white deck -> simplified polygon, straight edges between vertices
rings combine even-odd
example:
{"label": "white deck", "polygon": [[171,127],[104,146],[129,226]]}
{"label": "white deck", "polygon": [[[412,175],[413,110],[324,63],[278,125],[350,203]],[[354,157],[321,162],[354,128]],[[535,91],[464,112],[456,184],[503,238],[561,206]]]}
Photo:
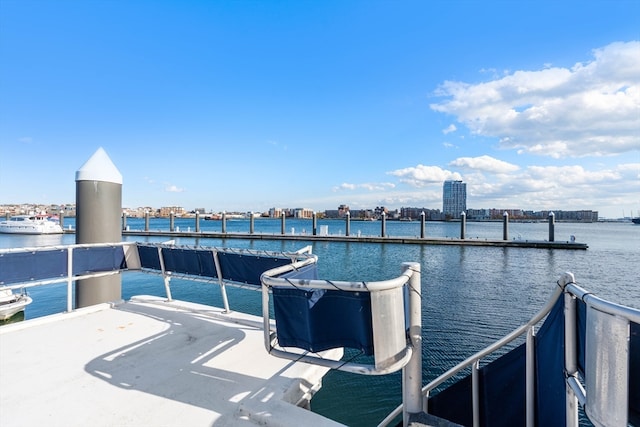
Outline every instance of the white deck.
{"label": "white deck", "polygon": [[[222,310],[214,307],[178,301],[167,303],[158,297],[136,297],[113,308],[106,304],[0,327],[0,423],[3,427],[44,425],[53,426],[199,426],[295,425],[334,426],[338,424],[297,406],[304,403],[320,384],[326,369],[269,356],[264,348],[261,318],[233,312],[229,317],[244,323],[227,322],[217,319]],[[339,358],[342,351],[335,351],[328,357]]]}

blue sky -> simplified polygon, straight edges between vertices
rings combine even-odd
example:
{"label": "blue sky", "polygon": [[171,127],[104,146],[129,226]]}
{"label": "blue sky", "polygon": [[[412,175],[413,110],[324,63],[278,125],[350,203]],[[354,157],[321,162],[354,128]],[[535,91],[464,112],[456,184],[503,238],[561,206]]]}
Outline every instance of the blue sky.
{"label": "blue sky", "polygon": [[467,182],[468,208],[592,209],[609,218],[640,213],[640,1],[176,1],[62,1],[0,0],[0,203],[75,203],[75,172],[102,146],[123,176],[123,207],[179,206],[217,211],[264,211],[272,207],[332,209],[343,203],[354,209],[410,206],[442,209],[442,181],[457,178]]}

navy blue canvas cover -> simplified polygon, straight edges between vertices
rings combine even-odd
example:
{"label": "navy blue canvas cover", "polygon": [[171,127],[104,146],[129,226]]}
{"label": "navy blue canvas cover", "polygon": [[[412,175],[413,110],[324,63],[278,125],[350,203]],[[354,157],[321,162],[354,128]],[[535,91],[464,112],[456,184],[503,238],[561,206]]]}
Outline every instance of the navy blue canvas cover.
{"label": "navy blue canvas cover", "polygon": [[60,249],[54,249],[50,250],[37,252],[13,252],[5,253],[0,255],[0,285],[7,285],[35,280],[52,279],[67,276],[67,251]]}
{"label": "navy blue canvas cover", "polygon": [[77,275],[95,272],[120,270],[126,268],[124,250],[122,246],[110,246],[106,247],[86,247],[76,248],[72,251],[73,263],[73,274]]}
{"label": "navy blue canvas cover", "polygon": [[274,310],[278,341],[279,345],[283,347],[294,347],[316,352],[334,348],[348,347],[359,350],[368,355],[373,355],[373,341],[370,294],[366,292],[350,292],[338,290],[327,290],[313,289],[309,290],[273,287]]}
{"label": "navy blue canvas cover", "polygon": [[[526,418],[525,396],[526,390],[525,376],[526,352],[524,343],[494,361],[480,368],[479,372],[480,388],[480,410],[481,426],[507,426],[524,425]],[[536,375],[536,415],[537,425],[565,426],[564,367],[564,327],[563,302],[560,298],[547,317],[536,337],[536,363],[538,369]],[[473,419],[472,407],[471,376],[469,375],[429,398],[428,408],[429,413],[462,425],[472,425]]]}
{"label": "navy blue canvas cover", "polygon": [[177,273],[187,274],[206,277],[217,278],[217,272],[215,267],[214,254],[211,250],[196,249],[190,248],[163,248],[162,253],[164,262],[165,270]]}
{"label": "navy blue canvas cover", "polygon": [[160,259],[157,247],[153,246],[138,245],[138,252],[140,260],[141,267],[147,269],[151,269],[161,271],[161,266]]}
{"label": "navy blue canvas cover", "polygon": [[220,264],[221,274],[223,279],[235,282],[259,286],[261,285],[260,277],[263,272],[284,265],[291,264],[291,259],[287,258],[281,258],[260,256],[248,254],[244,254],[225,252],[218,252],[218,259]]}

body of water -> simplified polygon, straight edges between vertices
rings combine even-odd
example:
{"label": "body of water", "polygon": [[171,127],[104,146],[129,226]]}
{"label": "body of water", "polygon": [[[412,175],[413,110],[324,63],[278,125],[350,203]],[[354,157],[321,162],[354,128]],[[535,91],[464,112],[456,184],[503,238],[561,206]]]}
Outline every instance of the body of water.
{"label": "body of water", "polygon": [[[403,244],[393,244],[235,239],[177,238],[176,244],[276,250],[296,250],[309,243],[319,258],[318,266],[320,278],[339,280],[381,280],[398,276],[403,261],[420,262],[422,271],[423,319],[423,380],[425,384],[455,364],[524,323],[545,304],[562,272],[574,272],[579,286],[614,302],[640,308],[640,226],[629,223],[555,223],[555,241],[564,241],[575,235],[576,241],[590,245],[588,250],[575,250]],[[313,410],[351,426],[368,426],[376,424],[401,402],[401,377],[399,373],[380,377],[367,377],[341,372],[331,372],[324,378],[323,387],[311,402]],[[29,289],[34,301],[25,311],[26,319],[63,311],[66,307],[65,284]],[[217,285],[173,280],[172,292],[174,298],[222,306],[220,293]],[[137,294],[165,295],[162,279],[154,275],[129,273],[123,275],[123,298]],[[75,243],[75,235],[37,236],[0,235],[0,248],[41,246]],[[228,288],[231,309],[260,315],[261,293]],[[548,238],[548,223],[510,223],[509,239],[544,240]],[[502,239],[502,223],[484,223],[468,222],[466,236],[471,239]],[[388,221],[385,226],[388,236],[420,236],[420,222]],[[460,235],[460,223],[426,222],[427,235],[456,238]],[[378,236],[381,230],[381,222],[351,221],[351,234]],[[286,234],[312,234],[311,220],[286,220]],[[281,234],[281,220],[255,219],[255,232]],[[327,225],[329,234],[345,234],[345,221],[319,219],[318,226]],[[230,233],[249,233],[249,220],[227,220],[226,231]],[[175,219],[175,225],[182,231],[195,230],[194,219]],[[169,220],[151,219],[149,230],[169,230]],[[200,231],[221,231],[221,221],[202,221]],[[127,219],[129,230],[144,229],[144,219]],[[170,238],[157,236],[147,238],[128,236],[124,240],[164,241]],[[65,227],[73,224],[73,218],[65,218]]]}

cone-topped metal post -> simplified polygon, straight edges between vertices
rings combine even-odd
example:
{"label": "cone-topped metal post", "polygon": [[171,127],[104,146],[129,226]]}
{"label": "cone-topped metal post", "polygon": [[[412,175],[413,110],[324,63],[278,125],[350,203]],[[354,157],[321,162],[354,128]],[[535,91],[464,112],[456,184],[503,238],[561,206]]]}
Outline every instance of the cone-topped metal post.
{"label": "cone-topped metal post", "polygon": [[[76,244],[122,242],[121,220],[122,208],[122,176],[113,163],[103,148],[99,148],[76,173]],[[121,277],[117,275],[107,276],[76,281],[76,307],[78,308],[106,302],[119,301],[121,297]]]}

